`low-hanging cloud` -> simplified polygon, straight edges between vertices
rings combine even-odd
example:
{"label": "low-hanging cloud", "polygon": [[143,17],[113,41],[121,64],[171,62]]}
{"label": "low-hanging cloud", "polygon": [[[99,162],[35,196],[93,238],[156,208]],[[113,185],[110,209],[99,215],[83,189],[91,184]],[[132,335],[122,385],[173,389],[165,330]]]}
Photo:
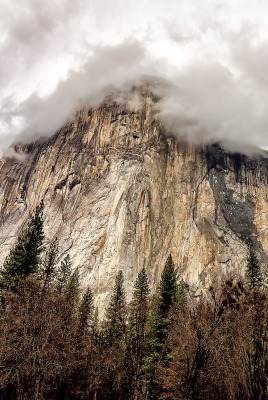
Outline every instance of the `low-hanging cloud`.
{"label": "low-hanging cloud", "polygon": [[168,131],[196,143],[204,143],[221,142],[230,147],[233,142],[234,150],[245,151],[246,146],[268,146],[267,132],[268,124],[268,100],[267,93],[262,89],[262,93],[241,77],[237,77],[227,68],[217,63],[191,66],[174,80],[166,93],[161,93],[162,97],[160,104],[160,116]]}
{"label": "low-hanging cloud", "polygon": [[43,136],[50,135],[62,126],[63,123],[71,116],[74,111],[78,110],[86,105],[92,106],[96,106],[108,95],[130,82],[137,81],[139,75],[143,69],[144,56],[144,49],[140,42],[127,41],[120,45],[111,47],[107,46],[101,47],[94,49],[92,55],[80,71],[71,72],[66,80],[61,81],[50,95],[43,97],[34,94],[22,103],[18,112],[25,117],[27,123],[19,136],[30,139],[36,135]]}
{"label": "low-hanging cloud", "polygon": [[165,5],[159,0],[147,0],[128,3],[116,0],[112,4],[106,0],[80,0],[76,2],[69,0],[57,0],[53,3],[39,0],[23,0],[13,7],[5,0],[0,0],[0,9],[4,25],[0,33],[1,64],[0,69],[0,154],[14,141],[29,141],[41,136],[49,136],[62,126],[73,113],[85,105],[97,105],[111,92],[139,83],[142,76],[151,76],[152,81],[159,82],[155,89],[160,97],[159,107],[159,117],[169,133],[196,143],[210,143],[219,141],[236,151],[245,151],[250,146],[268,147],[268,80],[267,76],[268,58],[268,26],[263,18],[266,8],[265,3],[257,0],[254,9],[250,8],[254,2],[239,2],[233,5],[231,1],[205,1],[201,8],[197,0],[185,1],[166,0]]}

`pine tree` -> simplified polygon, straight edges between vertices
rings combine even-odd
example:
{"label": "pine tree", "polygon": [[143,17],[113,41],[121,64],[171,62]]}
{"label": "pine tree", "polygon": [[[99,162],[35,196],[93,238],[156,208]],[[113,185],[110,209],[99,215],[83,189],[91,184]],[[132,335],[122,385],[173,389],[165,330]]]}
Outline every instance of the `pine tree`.
{"label": "pine tree", "polygon": [[124,393],[125,388],[124,384],[124,380],[125,364],[124,366],[125,356],[124,352],[125,348],[126,318],[126,305],[123,274],[121,269],[115,277],[115,282],[111,298],[106,311],[103,329],[98,339],[98,343],[104,358],[103,369],[100,398],[107,399],[115,399],[122,400],[125,398]]}
{"label": "pine tree", "polygon": [[115,341],[120,341],[125,333],[126,323],[126,302],[125,295],[123,274],[121,269],[116,276],[115,283],[112,296],[111,297],[110,302],[106,311],[106,331],[107,339],[109,343],[113,343]]}
{"label": "pine tree", "polygon": [[93,321],[94,315],[93,294],[90,288],[88,287],[84,293],[82,297],[82,300],[79,309],[79,329],[81,334],[84,334],[85,332]]}
{"label": "pine tree", "polygon": [[157,400],[159,397],[159,391],[156,367],[161,363],[165,363],[168,359],[168,355],[166,349],[164,352],[164,347],[170,322],[169,319],[169,314],[173,306],[177,306],[178,300],[178,287],[176,279],[176,275],[173,261],[171,255],[169,255],[162,273],[155,300],[154,308],[150,317],[150,333],[147,342],[147,353],[143,363],[144,379],[146,398],[152,400]]}
{"label": "pine tree", "polygon": [[262,278],[260,269],[259,260],[258,259],[252,243],[250,243],[248,247],[248,254],[246,270],[246,276],[248,280],[249,284],[251,288],[260,287],[262,284]]}
{"label": "pine tree", "polygon": [[148,296],[150,291],[149,286],[148,277],[145,269],[144,266],[138,275],[138,276],[134,284],[133,300],[138,302],[138,304],[139,304],[145,301],[147,302]]}
{"label": "pine tree", "polygon": [[165,318],[171,306],[175,304],[176,300],[177,300],[178,288],[175,270],[173,260],[170,254],[167,260],[163,271],[161,277],[158,290],[159,294],[159,299],[158,303],[159,313],[163,318]]}
{"label": "pine tree", "polygon": [[61,293],[65,290],[68,282],[71,276],[71,272],[72,268],[71,262],[69,254],[67,254],[61,262],[56,272],[56,287],[58,292]]}
{"label": "pine tree", "polygon": [[35,212],[31,217],[26,228],[23,230],[22,234],[18,237],[15,245],[6,259],[2,269],[0,272],[0,288],[6,290],[16,290],[19,280],[37,272],[40,265],[40,256],[43,250],[44,233],[43,228],[44,223],[43,216],[44,203],[42,201],[35,211]]}
{"label": "pine tree", "polygon": [[169,312],[173,306],[177,306],[178,300],[178,287],[174,265],[171,255],[169,255],[162,273],[160,281],[157,292],[158,292],[157,305],[155,320],[155,333],[161,348],[163,346],[167,333]]}
{"label": "pine tree", "polygon": [[147,324],[149,304],[149,292],[150,294],[148,279],[145,268],[142,268],[134,284],[133,299],[130,306],[127,341],[126,357],[127,359],[125,363],[129,367],[126,371],[126,387],[128,387],[129,393],[129,398],[137,399],[142,397],[142,364],[145,353],[145,347],[147,335]]}
{"label": "pine tree", "polygon": [[145,324],[147,320],[148,308],[148,297],[150,292],[147,274],[145,268],[142,268],[134,284],[133,299],[130,308],[129,324],[129,328],[133,337],[134,341],[136,340],[138,342],[144,339],[145,329]]}

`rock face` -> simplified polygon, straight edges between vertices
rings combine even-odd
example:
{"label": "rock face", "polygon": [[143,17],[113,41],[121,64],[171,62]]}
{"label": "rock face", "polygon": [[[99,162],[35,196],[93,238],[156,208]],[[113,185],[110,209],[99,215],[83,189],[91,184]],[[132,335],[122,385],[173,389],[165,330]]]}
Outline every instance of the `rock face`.
{"label": "rock face", "polygon": [[118,270],[123,269],[128,295],[138,272],[145,265],[153,288],[157,283],[167,256],[171,252],[179,273],[187,282],[197,288],[208,286],[214,273],[228,273],[232,270],[243,271],[247,254],[247,241],[251,239],[263,265],[268,262],[268,187],[268,162],[263,158],[253,159],[237,154],[228,154],[217,145],[199,148],[182,143],[164,134],[163,128],[157,119],[157,99],[144,89],[142,95],[142,105],[136,110],[110,100],[95,110],[82,110],[64,127],[51,138],[39,141],[27,146],[17,146],[17,151],[27,155],[24,161],[7,158],[0,160],[0,259],[0,266],[22,225],[40,201],[44,197],[46,232],[47,238],[52,239],[58,236],[62,258],[68,251],[74,267],[79,266],[84,284],[90,283],[102,305],[106,302]]}

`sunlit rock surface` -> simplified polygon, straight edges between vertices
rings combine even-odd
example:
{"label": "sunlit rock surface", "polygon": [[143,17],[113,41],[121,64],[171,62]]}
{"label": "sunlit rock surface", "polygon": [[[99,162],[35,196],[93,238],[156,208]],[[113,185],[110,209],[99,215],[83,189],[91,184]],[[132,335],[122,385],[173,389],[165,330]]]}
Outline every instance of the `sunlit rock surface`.
{"label": "sunlit rock surface", "polygon": [[246,242],[251,239],[263,265],[268,262],[268,202],[268,164],[265,158],[250,158],[236,154],[230,155],[218,146],[200,147],[191,146],[166,136],[157,119],[157,99],[144,91],[141,107],[118,104],[111,99],[96,110],[83,110],[50,139],[42,140],[26,146],[17,146],[17,151],[27,155],[24,161],[4,157],[0,162],[0,194],[1,204],[0,247],[0,262],[2,263],[22,225],[41,200],[45,200],[45,223],[47,239],[59,238],[61,258],[69,252],[74,267],[78,266],[84,285],[90,283],[101,305],[106,303],[118,269],[123,269],[128,296],[130,296],[134,281],[142,266],[146,267],[152,286],[156,286],[166,259],[170,251],[178,269],[178,274],[198,291],[203,287],[207,287],[215,274],[241,273],[245,267],[247,252]]}

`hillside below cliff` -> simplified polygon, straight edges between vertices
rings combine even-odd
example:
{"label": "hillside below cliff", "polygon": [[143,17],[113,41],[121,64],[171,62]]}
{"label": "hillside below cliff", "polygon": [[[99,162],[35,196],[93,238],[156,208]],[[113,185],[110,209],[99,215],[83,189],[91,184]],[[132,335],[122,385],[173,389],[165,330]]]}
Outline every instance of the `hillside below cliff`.
{"label": "hillside below cliff", "polygon": [[157,118],[157,98],[144,90],[141,106],[135,108],[111,99],[96,109],[83,109],[51,138],[39,140],[29,145],[18,145],[14,147],[25,159],[3,158],[0,163],[0,264],[2,264],[22,225],[43,198],[45,205],[45,230],[47,239],[59,238],[60,258],[69,252],[74,267],[78,266],[84,284],[90,283],[99,301],[106,302],[118,270],[123,269],[126,286],[129,293],[140,269],[145,265],[152,287],[156,286],[168,254],[171,253],[178,270],[178,275],[197,290],[208,286],[215,274],[243,273],[247,255],[247,244],[250,239],[263,265],[268,262],[268,161],[263,156],[252,158],[238,154],[230,154],[217,145],[207,146],[193,146],[167,136]]}

